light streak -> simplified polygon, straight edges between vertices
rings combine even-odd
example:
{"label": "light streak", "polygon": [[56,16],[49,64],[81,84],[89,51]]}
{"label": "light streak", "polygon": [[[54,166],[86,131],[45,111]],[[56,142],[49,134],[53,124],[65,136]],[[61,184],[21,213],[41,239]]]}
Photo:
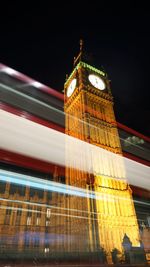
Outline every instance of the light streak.
{"label": "light streak", "polygon": [[[63,184],[56,182],[50,181],[35,177],[16,173],[8,171],[2,170],[0,170],[0,180],[4,182],[8,182],[24,186],[28,186],[33,188],[37,188],[37,189],[50,191],[62,194],[66,194],[72,196],[76,196],[86,198],[96,199],[100,200],[105,198],[104,197],[108,195],[105,193],[100,193],[96,191],[90,191],[90,190],[77,187]],[[131,200],[120,196],[111,195],[111,199],[106,200],[111,202],[112,200],[125,199],[126,201],[130,201]],[[136,200],[137,203],[142,203],[144,202],[138,201]],[[147,205],[150,205],[150,203],[147,203]]]}
{"label": "light streak", "polygon": [[[63,184],[46,180],[35,177],[15,173],[2,170],[0,170],[0,180],[6,182],[8,182],[24,186],[28,186],[33,188],[37,188],[37,189],[50,191],[65,194],[73,195],[83,197],[87,197],[87,191],[83,189],[67,185],[63,185]],[[91,194],[91,191],[90,193],[90,197],[94,196],[94,193]]]}
{"label": "light streak", "polygon": [[50,95],[57,97],[57,98],[62,100],[62,102],[64,98],[63,94],[62,94],[55,90],[43,84],[42,84],[27,76],[1,63],[0,64],[0,72],[3,72],[13,77],[14,77],[20,81],[22,81],[26,83],[26,85],[29,85],[33,83],[33,87],[34,85],[35,87],[40,89],[40,90],[45,92],[49,94]]}
{"label": "light streak", "polygon": [[[11,204],[14,203],[25,205],[31,206],[35,206],[39,207],[39,206],[43,208],[43,207],[47,209],[48,208],[52,209],[53,210],[60,210],[72,212],[82,213],[82,214],[84,213],[88,215],[89,216],[96,215],[100,215],[103,213],[98,212],[82,210],[69,208],[70,209],[66,208],[63,208],[65,207],[51,205],[45,204],[26,201],[16,200],[12,199],[0,198],[0,201],[8,202],[8,203],[10,202]],[[150,206],[150,203],[147,202],[134,200],[134,201],[132,202],[137,203],[147,206],[145,205]],[[24,209],[24,210],[29,211],[40,212],[34,209]],[[2,207],[8,208],[8,206],[4,206]],[[45,214],[48,212],[41,212]],[[120,196],[119,199],[122,199]],[[18,209],[17,207],[16,209]],[[22,209],[21,207],[20,209]]]}
{"label": "light streak", "polygon": [[[44,126],[20,117],[2,110],[0,110],[1,121],[0,122],[0,132],[1,148],[7,150],[20,154],[26,155],[31,157],[40,159],[44,161],[67,167],[75,168],[79,170],[91,173],[92,169],[94,175],[103,175],[109,177],[105,172],[105,169],[103,173],[101,168],[103,161],[107,161],[114,165],[114,167],[118,168],[116,164],[120,166],[125,170],[125,175],[122,171],[119,178],[116,172],[115,176],[111,179],[125,179],[129,184],[150,190],[149,176],[150,178],[150,168],[142,164],[110,152],[106,150],[70,136],[64,134],[53,129],[48,128]],[[67,158],[66,148],[71,146],[71,156]],[[81,150],[82,152],[82,160],[81,157]],[[73,164],[76,163],[76,166]]]}
{"label": "light streak", "polygon": [[2,67],[0,70],[2,72],[4,72],[8,74],[9,75],[13,75],[11,76],[15,75],[14,76],[17,75],[18,75],[19,72],[9,67]]}
{"label": "light streak", "polygon": [[[9,86],[0,83],[0,86],[4,87],[7,91],[13,92],[14,94],[19,95],[27,99],[31,100],[36,103],[40,105],[50,109],[51,111],[53,110],[57,114],[62,116],[63,118],[65,115],[66,114],[62,111],[58,109],[57,109],[49,104],[44,103],[44,102],[34,98],[34,97],[28,95],[24,93],[14,89]],[[67,113],[67,117],[68,116],[74,120],[76,120],[80,123],[86,125],[88,125],[92,130],[92,128],[96,130],[98,128],[99,131],[101,132],[105,132],[107,135],[107,131],[99,128],[94,125],[80,119],[74,116],[69,114],[69,116]],[[29,78],[29,82],[28,82],[20,87],[25,87],[29,85],[36,86],[34,87],[41,88],[43,85],[42,84]],[[142,147],[137,145],[138,144],[133,144],[132,142],[125,140],[127,139],[120,138],[120,140],[133,146],[136,147],[141,150],[145,150],[146,149]],[[114,134],[109,132],[109,136],[117,136]],[[13,69],[7,68],[9,69],[13,71]],[[22,117],[27,117],[22,115]],[[101,112],[98,113],[101,114]]]}
{"label": "light streak", "polygon": [[[90,217],[90,220],[97,221],[99,221],[99,218],[94,218],[90,216],[85,216],[77,215],[62,213],[55,212],[51,212],[51,215],[57,216],[68,217],[74,218],[81,219],[89,220]],[[26,212],[38,213],[46,215],[46,212],[39,211],[30,209],[20,208],[16,207],[0,206],[0,210],[1,209],[11,210],[15,212],[18,210]],[[103,215],[103,217],[107,217],[108,216],[107,214],[95,213],[98,215]],[[101,218],[101,221],[108,221],[103,218]],[[133,215],[129,216],[128,217],[128,218],[131,217],[135,216]],[[93,213],[88,213],[91,214]],[[57,223],[56,226],[57,228]]]}
{"label": "light streak", "polygon": [[[51,106],[51,105],[44,103],[44,102],[37,99],[22,92],[18,91],[13,88],[12,88],[9,86],[5,85],[1,83],[0,82],[0,86],[4,87],[7,91],[13,92],[15,94],[23,97],[27,99],[31,100],[36,103],[38,103],[38,104],[43,106],[44,107],[49,108],[51,110],[55,111],[55,112],[63,114],[63,112],[62,111],[57,109],[57,108]],[[36,82],[37,83],[33,82],[30,82],[31,85],[35,86],[35,84],[39,86],[38,88],[40,88],[40,83]],[[28,84],[24,85],[25,86]]]}
{"label": "light streak", "polygon": [[19,211],[31,212],[35,213],[46,214],[46,212],[38,211],[39,210],[28,209],[16,207],[6,206],[1,205],[0,208],[0,209],[4,209],[9,210],[16,211],[20,210]]}
{"label": "light streak", "polygon": [[39,83],[41,82],[34,81],[29,84],[30,85],[31,85],[37,88],[39,88],[43,87],[43,84]]}

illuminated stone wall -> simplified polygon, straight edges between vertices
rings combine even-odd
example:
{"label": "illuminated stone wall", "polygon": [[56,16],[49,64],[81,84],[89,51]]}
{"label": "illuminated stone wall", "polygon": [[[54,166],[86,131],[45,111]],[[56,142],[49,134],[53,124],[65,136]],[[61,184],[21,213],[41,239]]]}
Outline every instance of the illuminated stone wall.
{"label": "illuminated stone wall", "polygon": [[[131,190],[126,180],[126,176],[124,167],[122,154],[115,116],[113,108],[113,100],[110,89],[108,77],[102,72],[82,62],[79,62],[65,84],[65,102],[66,124],[66,134],[72,136],[116,154],[121,155],[118,161],[113,160],[113,156],[109,156],[104,154],[102,158],[96,158],[95,154],[89,156],[93,162],[91,172],[93,179],[89,180],[89,173],[86,174],[79,170],[76,170],[76,163],[74,160],[74,168],[66,167],[66,182],[71,185],[81,187],[87,189],[87,194],[90,194],[90,189],[94,191],[96,196],[98,195],[101,199],[91,200],[84,200],[84,209],[88,210],[89,214],[89,221],[88,228],[90,241],[89,244],[89,249],[93,251],[101,246],[109,253],[116,247],[122,253],[122,241],[125,233],[129,236],[132,243],[135,247],[139,245],[139,234],[136,216],[132,196]],[[95,88],[89,82],[88,75],[92,73],[100,76],[104,79],[106,86],[106,90],[102,91]],[[70,97],[67,97],[67,89],[72,79],[76,79],[77,81],[76,87]],[[72,155],[71,143],[66,144],[66,165],[69,165],[69,161]],[[68,203],[69,201],[68,207],[78,208],[76,201],[69,198]],[[81,151],[81,165],[86,164]],[[93,224],[92,216],[94,212],[95,222]],[[80,224],[84,227],[84,223],[81,219]],[[73,226],[73,221],[70,225],[72,232]]]}

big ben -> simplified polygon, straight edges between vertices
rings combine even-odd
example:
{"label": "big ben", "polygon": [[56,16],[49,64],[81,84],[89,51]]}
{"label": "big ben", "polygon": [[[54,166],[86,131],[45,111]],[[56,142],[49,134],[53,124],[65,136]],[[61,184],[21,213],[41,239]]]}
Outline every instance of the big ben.
{"label": "big ben", "polygon": [[[118,249],[122,254],[122,241],[125,234],[129,237],[134,247],[139,245],[139,231],[132,196],[132,192],[129,185],[126,180],[125,169],[124,169],[122,153],[113,106],[114,104],[108,75],[102,70],[96,68],[88,63],[84,57],[83,48],[83,43],[81,40],[79,54],[74,60],[74,67],[72,72],[65,82],[65,103],[64,107],[66,120],[65,126],[66,134],[98,148],[105,153],[100,160],[93,156],[91,173],[83,171],[77,170],[75,161],[73,167],[66,167],[66,183],[72,186],[78,187],[87,190],[87,194],[93,193],[101,198],[75,200],[75,197],[69,197],[67,201],[68,209],[88,211],[88,227],[85,227],[85,223],[81,221],[78,222],[80,226],[78,231],[74,219],[71,220],[69,228],[72,232],[77,231],[79,235],[84,235],[89,241],[85,248],[90,251],[97,250],[99,246],[103,248],[109,256],[114,248]],[[71,145],[66,146],[66,161],[68,161],[72,153]],[[85,244],[80,241],[79,244],[76,244],[81,251]],[[113,160],[110,154],[117,158],[119,160]],[[70,250],[75,250],[74,246],[70,246]],[[81,155],[81,165],[84,160]]]}

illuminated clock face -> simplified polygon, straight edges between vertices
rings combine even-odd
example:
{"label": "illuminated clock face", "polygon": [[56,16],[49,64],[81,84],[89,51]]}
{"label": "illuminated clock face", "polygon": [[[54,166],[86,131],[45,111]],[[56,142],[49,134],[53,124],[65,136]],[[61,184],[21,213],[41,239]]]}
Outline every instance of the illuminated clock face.
{"label": "illuminated clock face", "polygon": [[100,90],[104,90],[106,86],[104,82],[99,76],[92,74],[91,73],[88,77],[91,84],[96,88]]}
{"label": "illuminated clock face", "polygon": [[76,86],[77,80],[78,79],[74,78],[69,85],[67,89],[67,97],[70,97],[72,94]]}

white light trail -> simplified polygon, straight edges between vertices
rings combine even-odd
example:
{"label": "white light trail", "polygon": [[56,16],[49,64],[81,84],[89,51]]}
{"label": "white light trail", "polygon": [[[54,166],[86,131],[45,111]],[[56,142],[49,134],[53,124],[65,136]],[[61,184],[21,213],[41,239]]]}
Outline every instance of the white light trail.
{"label": "white light trail", "polygon": [[31,85],[37,88],[39,88],[43,87],[43,84],[39,83],[41,82],[34,81],[28,84]]}
{"label": "white light trail", "polygon": [[[57,109],[49,104],[46,104],[46,103],[35,98],[26,94],[15,89],[10,87],[10,86],[3,84],[0,83],[0,87],[1,85],[3,89],[4,87],[6,91],[11,92],[16,95],[18,95],[24,98],[34,102],[35,103],[39,104],[39,105],[47,108],[51,111],[55,111],[56,113],[57,114],[62,116],[62,119],[65,115],[65,113],[61,110]],[[86,126],[86,125],[92,129],[96,130],[97,127],[95,125],[88,123],[87,122],[80,119],[72,115],[68,115],[69,117],[75,121],[76,120],[80,123]],[[33,79],[28,78],[28,82],[24,83],[26,84],[21,85],[21,88],[25,87],[29,85],[32,85],[38,88],[40,88],[44,86],[44,85],[38,82],[33,80]],[[133,143],[132,142],[125,139],[120,138],[123,142],[129,145],[132,145],[133,147]],[[145,150],[145,148],[140,146],[136,144],[134,144],[134,147],[136,147],[141,150]],[[107,131],[103,129],[99,129],[103,135],[103,132],[106,132],[107,135]],[[116,134],[110,133],[108,134],[113,138],[115,135]],[[0,69],[1,71],[1,67]]]}
{"label": "white light trail", "polygon": [[4,72],[8,74],[9,75],[13,75],[11,76],[15,75],[14,76],[17,75],[18,75],[18,71],[15,70],[9,67],[2,67],[0,70],[2,72]]}
{"label": "white light trail", "polygon": [[[59,193],[73,195],[81,197],[87,197],[87,191],[83,189],[71,186],[60,184],[62,183],[58,183],[42,179],[35,177],[20,174],[6,171],[2,170],[0,170],[0,180],[2,181],[20,185],[24,186],[28,186],[32,188],[36,188],[37,189],[50,191]],[[94,196],[94,192],[92,195],[90,192],[91,197]]]}
{"label": "white light trail", "polygon": [[[134,161],[110,152],[97,146],[92,145],[70,136],[64,134],[53,129],[48,128],[44,126],[15,115],[6,111],[0,110],[0,147],[2,149],[25,155],[30,157],[35,158],[61,166],[66,167],[70,167],[87,172],[91,173],[91,169],[95,175],[104,175],[109,177],[109,168],[107,168],[107,164],[113,164],[117,169],[120,168],[120,173],[114,172],[114,176],[111,178],[127,180],[128,183],[149,190],[150,186],[149,180],[150,178],[150,169],[149,167]],[[70,151],[68,155],[68,148],[70,148]]]}
{"label": "white light trail", "polygon": [[[66,194],[71,196],[75,196],[85,198],[96,199],[100,200],[100,199],[104,200],[107,195],[107,193],[100,193],[96,191],[92,191],[85,189],[77,187],[51,181],[46,180],[31,176],[16,173],[8,171],[2,170],[0,170],[0,181],[7,182],[15,184],[22,186],[29,186],[30,188],[34,188],[42,190],[45,190],[62,194]],[[119,199],[121,200],[125,199],[126,201],[130,201],[130,199],[119,196],[112,195],[110,199],[107,199],[107,202],[114,200],[114,201]],[[136,201],[136,202],[150,206],[150,203],[143,202],[139,201]],[[27,204],[29,202],[25,201],[27,202],[22,202]],[[34,203],[34,205],[40,205],[35,203]],[[74,211],[76,211],[73,209],[68,209]],[[0,198],[0,200],[5,200],[3,199]]]}
{"label": "white light trail", "polygon": [[[33,97],[28,95],[23,92],[18,91],[13,88],[12,88],[9,86],[5,85],[1,83],[0,82],[0,87],[5,88],[6,91],[11,92],[15,95],[17,95],[29,100],[40,105],[41,106],[48,108],[51,113],[52,109],[54,111],[57,113],[63,114],[63,112],[48,104],[44,103],[44,102],[37,99]],[[25,84],[21,87],[27,86],[27,84]],[[28,84],[31,83],[29,84],[33,84],[33,82],[29,82]],[[41,84],[39,83],[37,82],[37,84]]]}

